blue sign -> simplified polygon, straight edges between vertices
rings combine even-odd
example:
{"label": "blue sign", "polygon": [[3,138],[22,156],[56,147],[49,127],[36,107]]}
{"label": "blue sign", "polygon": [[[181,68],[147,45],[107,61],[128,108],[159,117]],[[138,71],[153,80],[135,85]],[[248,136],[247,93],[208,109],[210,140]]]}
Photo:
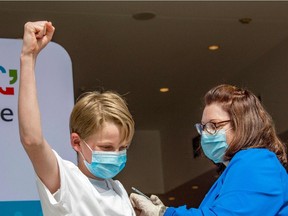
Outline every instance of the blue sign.
{"label": "blue sign", "polygon": [[41,206],[40,201],[4,201],[0,202],[0,208],[1,216],[43,216],[42,210]]}

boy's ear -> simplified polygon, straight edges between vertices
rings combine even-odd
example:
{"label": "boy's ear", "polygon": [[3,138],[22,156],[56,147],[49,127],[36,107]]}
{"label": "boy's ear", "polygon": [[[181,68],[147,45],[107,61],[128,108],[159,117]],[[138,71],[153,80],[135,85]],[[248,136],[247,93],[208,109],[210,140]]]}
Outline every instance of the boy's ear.
{"label": "boy's ear", "polygon": [[81,151],[81,148],[80,144],[81,140],[80,136],[76,133],[71,133],[70,138],[71,145],[73,149],[77,152]]}

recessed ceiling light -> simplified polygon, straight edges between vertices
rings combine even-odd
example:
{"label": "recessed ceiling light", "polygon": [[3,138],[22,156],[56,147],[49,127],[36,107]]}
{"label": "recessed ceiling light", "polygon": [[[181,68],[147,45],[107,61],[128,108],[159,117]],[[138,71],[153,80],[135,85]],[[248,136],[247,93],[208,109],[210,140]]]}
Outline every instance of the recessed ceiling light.
{"label": "recessed ceiling light", "polygon": [[133,14],[132,17],[136,20],[149,20],[155,18],[156,16],[154,13],[150,12],[138,12],[140,13]]}
{"label": "recessed ceiling light", "polygon": [[169,201],[173,201],[177,198],[173,197],[169,197],[168,199]]}
{"label": "recessed ceiling light", "polygon": [[195,190],[199,189],[199,186],[195,185],[194,186],[193,184],[192,189]]}
{"label": "recessed ceiling light", "polygon": [[249,23],[253,20],[252,19],[247,17],[245,18],[240,18],[239,21],[240,23],[245,24],[251,24]]}
{"label": "recessed ceiling light", "polygon": [[215,51],[219,49],[220,48],[219,45],[211,45],[207,48],[211,51]]}
{"label": "recessed ceiling light", "polygon": [[164,93],[169,91],[169,88],[165,87],[161,88],[160,87],[160,92]]}

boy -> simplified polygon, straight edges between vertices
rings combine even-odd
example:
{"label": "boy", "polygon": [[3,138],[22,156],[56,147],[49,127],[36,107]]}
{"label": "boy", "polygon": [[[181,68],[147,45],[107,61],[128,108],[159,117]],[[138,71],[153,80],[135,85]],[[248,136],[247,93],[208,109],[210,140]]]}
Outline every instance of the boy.
{"label": "boy", "polygon": [[25,23],[20,63],[21,77],[20,75],[18,110],[20,139],[32,163],[37,176],[37,184],[43,212],[45,216],[81,215],[85,216],[130,215],[136,215],[130,203],[127,193],[121,183],[112,179],[124,168],[126,161],[126,150],[129,146],[134,133],[134,122],[125,102],[118,94],[111,92],[90,92],[83,95],[76,103],[70,117],[71,146],[78,153],[78,167],[72,163],[61,158],[50,146],[43,136],[41,126],[40,113],[37,96],[35,77],[35,65],[38,54],[51,40],[55,29],[51,22],[43,21]]}

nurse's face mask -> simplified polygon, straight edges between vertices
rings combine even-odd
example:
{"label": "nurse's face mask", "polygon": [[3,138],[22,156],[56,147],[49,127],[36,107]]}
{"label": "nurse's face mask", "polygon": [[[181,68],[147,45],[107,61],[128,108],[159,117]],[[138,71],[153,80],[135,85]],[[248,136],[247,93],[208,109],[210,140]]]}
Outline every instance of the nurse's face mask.
{"label": "nurse's face mask", "polygon": [[219,125],[224,126],[224,124],[227,124],[230,120],[220,122],[216,123],[209,122],[204,125],[202,124],[197,124],[195,125],[198,132],[201,136],[201,146],[203,150],[205,155],[215,163],[223,163],[224,161],[223,156],[224,158],[225,153],[228,148],[228,145],[226,139],[226,131],[230,130],[231,128],[227,130],[223,129],[217,129],[221,126]]}
{"label": "nurse's face mask", "polygon": [[226,135],[225,130],[221,129],[216,134],[212,135],[206,132],[203,132],[201,138],[201,145],[205,155],[215,163],[222,163],[224,162],[223,158],[228,147],[228,145],[226,141]]}
{"label": "nurse's face mask", "polygon": [[82,155],[86,168],[96,177],[103,179],[107,179],[115,177],[116,175],[122,171],[125,166],[127,159],[126,150],[120,151],[121,152],[107,151],[93,151],[87,143],[83,140],[83,141],[92,153],[92,158],[91,163],[87,163],[81,151],[80,154]]}

